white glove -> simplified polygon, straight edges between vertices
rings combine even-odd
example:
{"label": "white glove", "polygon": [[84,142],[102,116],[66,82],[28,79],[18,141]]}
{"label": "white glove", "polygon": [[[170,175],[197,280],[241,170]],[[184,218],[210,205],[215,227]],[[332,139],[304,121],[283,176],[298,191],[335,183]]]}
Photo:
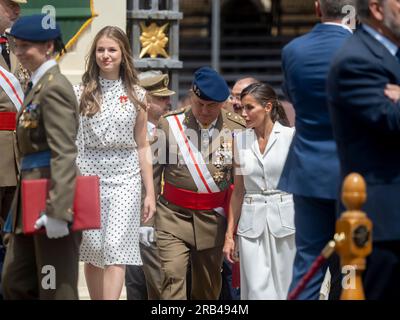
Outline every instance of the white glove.
{"label": "white glove", "polygon": [[66,221],[50,217],[46,215],[42,215],[35,223],[35,229],[40,229],[41,227],[45,227],[46,231],[47,237],[51,239],[56,238],[60,238],[65,236],[69,234],[68,224]]}
{"label": "white glove", "polygon": [[139,227],[139,239],[140,243],[141,243],[147,247],[150,247],[152,242],[154,242],[154,229],[153,227],[143,226],[141,227]]}

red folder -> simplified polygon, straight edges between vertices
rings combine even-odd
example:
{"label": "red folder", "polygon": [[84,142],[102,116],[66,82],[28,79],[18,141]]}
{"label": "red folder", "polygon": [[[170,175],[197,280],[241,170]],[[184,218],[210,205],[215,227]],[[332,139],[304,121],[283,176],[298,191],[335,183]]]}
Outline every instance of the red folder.
{"label": "red folder", "polygon": [[235,288],[240,288],[240,262],[238,261],[232,264],[232,287]]}
{"label": "red folder", "polygon": [[[99,178],[96,176],[78,176],[76,180],[76,185],[73,209],[74,213],[73,223],[71,229],[72,231],[76,231],[90,229],[99,229],[101,225],[100,222],[100,195]],[[45,231],[43,230],[36,230],[34,226],[41,213],[46,210],[46,201],[50,185],[50,180],[46,179],[35,179],[31,180],[22,180],[22,204],[23,232],[26,234],[31,234]]]}

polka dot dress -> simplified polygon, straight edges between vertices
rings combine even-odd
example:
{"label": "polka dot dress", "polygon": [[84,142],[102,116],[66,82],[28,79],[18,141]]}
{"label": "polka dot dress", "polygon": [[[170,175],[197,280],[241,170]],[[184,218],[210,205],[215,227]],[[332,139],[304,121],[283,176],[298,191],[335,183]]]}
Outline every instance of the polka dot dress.
{"label": "polka dot dress", "polygon": [[[103,268],[104,266],[117,264],[128,265],[142,265],[139,249],[139,237],[138,232],[140,221],[141,180],[139,162],[134,133],[134,129],[137,113],[135,106],[125,99],[127,95],[121,80],[108,80],[100,78],[102,93],[101,111],[91,117],[81,116],[77,141],[78,149],[77,165],[83,175],[96,175],[100,177],[101,206],[101,229],[84,231],[80,252],[80,259],[95,266]],[[138,98],[142,101],[146,92],[138,86],[136,90]],[[74,89],[79,101],[82,88],[78,85]]]}

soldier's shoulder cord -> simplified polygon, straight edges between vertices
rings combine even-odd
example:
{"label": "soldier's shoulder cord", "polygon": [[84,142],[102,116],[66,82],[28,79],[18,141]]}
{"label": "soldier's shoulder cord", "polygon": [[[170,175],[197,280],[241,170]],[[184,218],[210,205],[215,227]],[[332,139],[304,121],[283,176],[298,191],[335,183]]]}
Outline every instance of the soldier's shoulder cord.
{"label": "soldier's shoulder cord", "polygon": [[245,121],[241,116],[235,113],[230,112],[226,112],[226,116],[227,120],[229,120],[244,127],[245,127],[246,122]]}
{"label": "soldier's shoulder cord", "polygon": [[171,111],[164,115],[162,116],[165,118],[169,116],[180,114],[185,112],[186,108],[181,108]]}

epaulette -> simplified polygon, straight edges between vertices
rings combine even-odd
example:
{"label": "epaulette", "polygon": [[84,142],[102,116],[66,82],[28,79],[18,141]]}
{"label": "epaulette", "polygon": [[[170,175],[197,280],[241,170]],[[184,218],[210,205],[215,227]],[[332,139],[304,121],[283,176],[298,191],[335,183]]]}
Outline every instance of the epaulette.
{"label": "epaulette", "polygon": [[174,115],[180,114],[184,112],[185,112],[186,108],[178,108],[180,109],[173,110],[169,112],[162,116],[165,118],[169,116]]}
{"label": "epaulette", "polygon": [[235,113],[231,112],[227,112],[226,115],[227,119],[228,119],[243,126],[245,126],[246,123],[244,119],[240,116]]}
{"label": "epaulette", "polygon": [[49,74],[45,82],[39,83],[35,90],[35,93],[41,90],[42,87],[53,80],[54,79],[54,75],[53,74]]}

